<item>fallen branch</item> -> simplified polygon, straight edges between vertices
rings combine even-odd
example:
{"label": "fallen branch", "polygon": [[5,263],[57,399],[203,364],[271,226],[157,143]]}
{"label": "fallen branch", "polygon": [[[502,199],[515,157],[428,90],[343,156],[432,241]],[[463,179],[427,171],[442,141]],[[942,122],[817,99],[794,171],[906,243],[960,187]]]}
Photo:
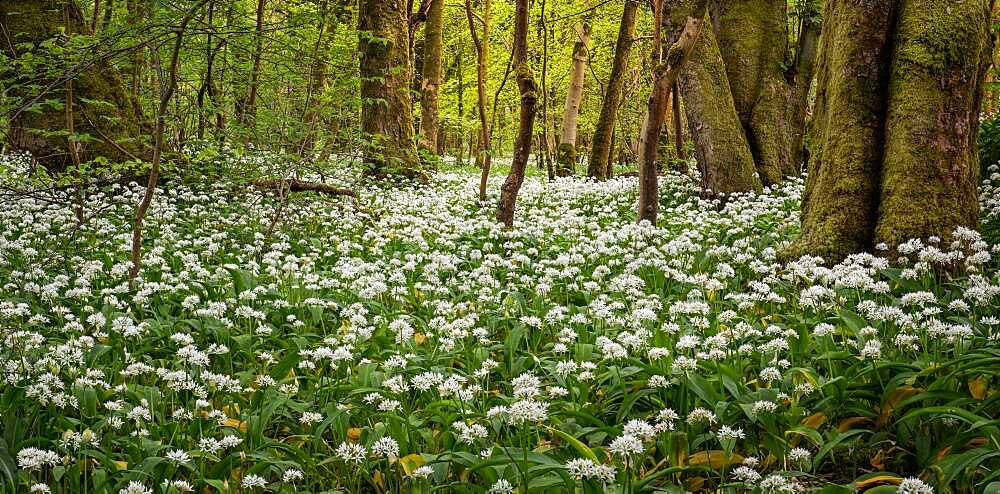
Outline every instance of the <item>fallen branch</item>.
{"label": "fallen branch", "polygon": [[334,187],[324,183],[310,182],[293,179],[283,180],[268,180],[258,179],[251,183],[257,187],[282,191],[286,190],[291,192],[310,191],[331,195],[343,195],[352,197],[357,204],[358,198],[357,192],[352,189]]}

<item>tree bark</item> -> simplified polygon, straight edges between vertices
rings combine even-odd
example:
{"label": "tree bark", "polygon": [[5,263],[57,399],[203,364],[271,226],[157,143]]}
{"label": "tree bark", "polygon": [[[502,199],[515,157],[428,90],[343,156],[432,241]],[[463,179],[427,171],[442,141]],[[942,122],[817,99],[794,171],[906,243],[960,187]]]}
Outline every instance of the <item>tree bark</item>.
{"label": "tree bark", "polygon": [[483,33],[482,37],[478,36],[472,9],[471,0],[465,0],[465,6],[466,14],[471,36],[473,40],[477,56],[477,111],[480,122],[480,136],[481,148],[477,156],[477,160],[481,173],[479,187],[479,200],[482,202],[486,200],[486,191],[491,162],[491,133],[490,124],[487,114],[486,85],[487,73],[488,42],[489,30],[490,8],[490,0],[483,0],[483,14],[482,19]]}
{"label": "tree bark", "polygon": [[979,175],[977,152],[978,125],[985,74],[992,55],[991,22],[992,1],[905,0],[900,11],[893,42],[892,67],[889,77],[884,154],[875,241],[895,246],[912,238],[925,238],[934,235],[947,239],[956,227],[976,228],[978,224],[977,188]]}
{"label": "tree bark", "polygon": [[[719,97],[725,92],[731,93],[725,100],[733,101],[732,107],[726,103],[712,107],[710,114],[688,110],[690,126],[703,128],[700,136],[694,136],[699,156],[709,156],[723,148],[740,146],[730,152],[741,159],[734,164],[741,169],[745,164],[744,157],[749,154],[762,185],[777,184],[789,175],[797,175],[801,168],[806,103],[812,79],[812,70],[819,30],[818,13],[810,0],[800,19],[794,59],[788,41],[789,37],[787,3],[783,0],[711,0],[710,11],[717,47],[698,54],[710,58],[712,66],[724,67],[726,85],[716,70],[695,71],[686,81],[689,87],[696,86],[704,93]],[[700,167],[721,180],[708,180],[706,185],[718,185],[714,192],[755,190],[754,183],[746,181],[726,184],[725,177],[733,175],[729,171],[716,169],[732,166],[734,162],[720,160],[699,163]],[[739,122],[746,146],[741,146],[734,137],[731,122],[735,119]],[[707,122],[700,122],[702,115],[707,116]],[[697,67],[705,64],[691,63]]]}
{"label": "tree bark", "polygon": [[302,138],[298,145],[298,155],[312,157],[315,151],[317,134],[320,129],[322,93],[326,90],[328,66],[327,57],[329,53],[331,37],[329,31],[331,18],[335,19],[335,16],[331,15],[331,8],[328,0],[322,0],[319,5],[320,13],[317,38],[312,48],[309,80],[304,104],[303,121],[306,125]]}
{"label": "tree bark", "polygon": [[[667,113],[670,90],[696,46],[703,28],[706,7],[705,0],[676,0],[666,7],[664,0],[655,3],[657,9],[656,18],[661,20],[662,28],[658,27],[654,38],[666,35],[666,39],[673,40],[668,49],[663,61],[658,63],[654,71],[654,80],[648,101],[646,115],[639,141],[639,181],[638,222],[647,221],[655,225],[658,205],[658,180],[657,151],[660,133]],[[654,42],[659,48],[659,43],[655,38]]]}
{"label": "tree bark", "polygon": [[577,159],[576,144],[579,109],[582,99],[584,86],[585,70],[587,62],[591,28],[589,21],[584,21],[575,29],[577,37],[572,54],[573,60],[563,115],[560,140],[556,154],[556,174],[561,177],[573,175]]}
{"label": "tree bark", "polygon": [[801,233],[783,255],[793,257],[808,253],[835,262],[854,252],[871,251],[879,241],[893,246],[909,239],[939,236],[948,239],[955,226],[976,227],[978,212],[975,188],[978,173],[975,144],[983,75],[990,58],[990,22],[991,0],[973,0],[957,3],[940,0],[883,0],[858,4],[837,0],[828,0],[825,4],[810,168],[803,199]]}
{"label": "tree bark", "polygon": [[537,108],[537,88],[530,67],[527,62],[527,32],[529,0],[516,0],[514,24],[514,43],[512,53],[512,61],[516,80],[520,95],[519,125],[514,144],[514,154],[510,171],[501,189],[501,194],[498,206],[497,221],[508,228],[512,227],[517,196],[524,179],[525,170],[530,152],[534,121]]}
{"label": "tree bark", "polygon": [[95,32],[99,32],[105,30],[110,24],[112,19],[114,8],[114,0],[107,0],[106,5],[103,10],[103,21],[100,26],[100,30],[95,25]]}
{"label": "tree bark", "polygon": [[365,173],[371,176],[397,175],[412,178],[426,179],[413,140],[413,120],[411,110],[411,101],[407,76],[409,64],[408,29],[408,19],[405,0],[362,0],[358,15],[362,107],[361,112],[362,130],[368,139],[364,151]]}
{"label": "tree bark", "polygon": [[439,90],[441,83],[441,71],[443,27],[444,0],[431,0],[424,29],[425,36],[424,43],[424,54],[421,87],[421,109],[420,126],[421,132],[420,147],[432,153],[437,153],[437,145],[439,122]]}
{"label": "tree bark", "polygon": [[[671,99],[672,105],[672,119],[674,139],[676,157],[680,160],[686,160],[687,158],[684,149],[683,133],[682,129],[681,114],[682,109],[678,85],[675,83],[672,87]],[[682,173],[687,173],[687,166],[686,162],[679,171]]]}
{"label": "tree bark", "polygon": [[[257,102],[259,90],[259,84],[261,68],[263,47],[263,21],[265,10],[266,0],[258,0],[256,9],[254,43],[254,50],[252,58],[252,67],[250,77],[250,86],[246,104],[241,116],[241,125],[248,127],[255,127],[256,121]],[[245,139],[249,140],[249,133]]]}
{"label": "tree bark", "polygon": [[178,80],[179,56],[183,41],[184,34],[189,23],[209,0],[198,0],[183,16],[174,32],[174,38],[171,53],[167,80],[163,83],[155,116],[154,137],[154,144],[150,172],[144,195],[136,209],[131,249],[132,254],[129,275],[129,286],[132,288],[141,266],[142,229],[145,216],[155,192],[161,164],[166,112],[171,99],[177,88]]}
{"label": "tree bark", "polygon": [[685,68],[678,80],[679,91],[683,97],[691,136],[695,143],[696,154],[701,176],[701,187],[714,193],[729,194],[734,192],[761,191],[761,182],[757,176],[752,154],[735,109],[724,63],[715,40],[715,36],[711,29],[706,29],[702,33],[691,55],[691,61]]}
{"label": "tree bark", "polygon": [[599,119],[595,128],[591,152],[588,162],[588,176],[603,180],[609,177],[610,158],[613,137],[619,104],[626,74],[626,70],[635,29],[635,17],[638,6],[638,0],[626,0],[621,18],[611,72]]}
{"label": "tree bark", "polygon": [[[118,71],[105,60],[91,60],[84,64],[67,67],[65,77],[72,77],[72,123],[75,134],[90,136],[85,142],[77,142],[73,149],[82,163],[98,157],[104,157],[112,161],[126,161],[145,154],[141,141],[142,129],[133,109],[136,104],[125,90]],[[15,89],[8,95],[18,99],[20,108],[12,114],[6,139],[11,151],[28,151],[38,163],[52,171],[65,171],[74,161],[64,137],[54,133],[67,130],[67,111],[43,104],[35,112],[28,108],[53,97],[64,84],[57,79],[38,81],[35,74],[11,74],[5,68],[0,70],[7,76],[27,79],[22,82],[45,85],[48,91],[27,93]],[[55,2],[43,0],[9,0],[0,3],[0,29],[12,43],[0,43],[0,52],[13,59],[25,56],[67,28],[73,33],[90,33],[82,12],[72,0]],[[24,49],[18,44],[29,43],[31,48]]]}

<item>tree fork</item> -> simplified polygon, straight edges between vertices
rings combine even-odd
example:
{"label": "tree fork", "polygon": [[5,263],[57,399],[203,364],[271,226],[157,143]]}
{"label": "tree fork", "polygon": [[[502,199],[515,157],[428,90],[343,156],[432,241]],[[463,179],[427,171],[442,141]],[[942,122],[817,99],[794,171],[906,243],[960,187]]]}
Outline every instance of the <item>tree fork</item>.
{"label": "tree fork", "polygon": [[141,267],[142,225],[147,211],[151,203],[159,175],[162,152],[165,121],[165,115],[170,101],[177,87],[178,77],[179,54],[183,43],[183,37],[188,25],[197,13],[209,0],[200,0],[187,11],[174,33],[174,42],[171,54],[168,81],[160,96],[156,114],[154,132],[154,144],[151,168],[144,196],[136,209],[133,234],[131,267],[129,271],[129,287],[134,288],[134,281]]}
{"label": "tree fork", "polygon": [[[672,29],[679,32],[668,50],[664,61],[657,65],[654,72],[654,80],[647,106],[647,112],[639,143],[639,185],[638,222],[647,221],[655,225],[658,205],[657,152],[659,137],[666,115],[670,90],[697,43],[704,21],[707,0],[696,0],[685,16],[678,15],[679,5],[672,5],[671,17],[684,20],[681,28],[676,22],[671,22]],[[663,1],[659,0],[656,4],[658,19],[665,19]],[[657,37],[662,36],[658,31]]]}

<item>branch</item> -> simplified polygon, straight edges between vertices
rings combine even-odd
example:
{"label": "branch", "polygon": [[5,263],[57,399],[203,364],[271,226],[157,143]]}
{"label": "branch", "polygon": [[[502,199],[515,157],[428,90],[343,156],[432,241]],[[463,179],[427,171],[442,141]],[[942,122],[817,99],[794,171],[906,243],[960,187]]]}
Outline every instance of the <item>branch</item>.
{"label": "branch", "polygon": [[265,189],[287,190],[292,192],[311,191],[323,194],[349,196],[353,198],[356,204],[358,199],[358,195],[356,191],[352,189],[335,187],[323,183],[303,181],[294,179],[281,180],[259,179],[251,182],[254,186]]}

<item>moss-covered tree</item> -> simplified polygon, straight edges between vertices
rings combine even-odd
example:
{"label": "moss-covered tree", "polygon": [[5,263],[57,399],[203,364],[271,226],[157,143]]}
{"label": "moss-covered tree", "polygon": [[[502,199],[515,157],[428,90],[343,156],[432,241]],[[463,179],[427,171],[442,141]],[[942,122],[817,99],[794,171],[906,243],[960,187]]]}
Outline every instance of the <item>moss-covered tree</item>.
{"label": "moss-covered tree", "polygon": [[726,70],[712,29],[704,29],[691,55],[691,60],[678,79],[679,92],[683,94],[686,113],[702,179],[701,185],[704,189],[719,193],[731,193],[761,189],[761,182],[757,176],[749,146],[736,112]]}
{"label": "moss-covered tree", "polygon": [[367,140],[364,151],[365,173],[374,176],[398,175],[413,178],[423,178],[424,174],[414,141],[409,80],[409,54],[407,2],[403,0],[361,0],[358,16],[358,27],[362,105],[361,112],[362,130]]}
{"label": "moss-covered tree", "polygon": [[[794,48],[789,41],[789,12],[786,0],[714,0],[709,4],[713,35],[702,37],[685,74],[681,78],[680,91],[687,105],[687,114],[706,188],[715,192],[749,191],[782,181],[784,177],[798,174],[801,167],[807,99],[813,77],[813,68],[819,31],[819,19],[814,2],[804,1],[792,17],[798,21]],[[747,178],[755,172],[758,178]]]}
{"label": "moss-covered tree", "polygon": [[[85,162],[100,157],[115,161],[123,161],[144,156],[140,127],[134,108],[137,104],[124,89],[118,71],[103,58],[67,59],[68,65],[48,69],[18,70],[22,63],[47,59],[48,50],[43,44],[65,33],[88,34],[90,30],[79,7],[71,0],[6,0],[0,3],[0,28],[5,36],[0,50],[14,62],[3,72],[18,71],[5,74],[3,78],[15,81],[8,95],[19,99],[17,107],[12,114],[7,135],[7,145],[11,151],[28,151],[38,163],[53,171],[63,171],[74,162],[69,142],[78,142],[74,149],[80,161]],[[67,101],[64,81],[72,78],[71,99]],[[72,124],[73,136],[67,135],[68,123]]]}
{"label": "moss-covered tree", "polygon": [[854,252],[869,251],[879,242],[894,245],[911,238],[948,237],[956,226],[976,227],[978,211],[975,186],[977,181],[976,138],[983,77],[989,63],[992,46],[990,37],[992,0],[968,0],[958,3],[943,0],[883,0],[859,3],[840,0],[826,0],[809,173],[803,199],[802,232],[786,252],[790,257],[810,253],[835,262]]}

